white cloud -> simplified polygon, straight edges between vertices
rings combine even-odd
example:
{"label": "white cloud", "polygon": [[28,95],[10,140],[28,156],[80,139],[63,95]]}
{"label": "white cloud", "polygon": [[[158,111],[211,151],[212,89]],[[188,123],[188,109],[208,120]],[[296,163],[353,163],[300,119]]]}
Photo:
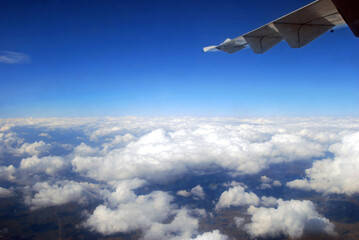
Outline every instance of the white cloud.
{"label": "white cloud", "polygon": [[135,177],[162,180],[182,174],[194,167],[206,167],[214,164],[241,173],[255,173],[267,167],[271,163],[311,158],[323,155],[325,149],[319,144],[310,142],[299,136],[284,134],[276,134],[266,142],[251,142],[243,137],[238,126],[227,125],[223,126],[205,124],[207,125],[197,125],[181,129],[169,130],[161,128],[152,131],[135,140],[131,138],[131,142],[124,146],[103,152],[104,156],[75,156],[72,162],[75,170],[90,177],[100,180],[115,180]]}
{"label": "white cloud", "polygon": [[245,219],[240,217],[234,217],[234,222],[237,228],[242,228],[245,222]]}
{"label": "white cloud", "polygon": [[27,154],[31,156],[39,156],[43,154],[48,153],[51,148],[51,145],[46,143],[42,141],[37,142],[37,141],[33,143],[27,143],[22,144],[20,148],[14,149],[14,153],[17,155],[21,156],[22,155]]}
{"label": "white cloud", "polygon": [[39,136],[42,137],[51,138],[51,136],[47,133],[40,133]]}
{"label": "white cloud", "polygon": [[314,162],[312,168],[306,170],[306,179],[298,179],[287,183],[288,187],[306,190],[314,190],[326,194],[335,193],[351,195],[359,192],[359,132],[357,132],[344,136],[342,142],[334,144],[329,147],[329,151],[334,154],[334,159],[326,159]]}
{"label": "white cloud", "polygon": [[276,180],[272,182],[272,186],[277,187],[282,186],[282,183],[278,180]]}
{"label": "white cloud", "polygon": [[58,172],[63,170],[69,165],[62,157],[54,156],[48,156],[40,158],[36,156],[33,156],[28,158],[22,159],[20,165],[20,169],[25,170],[29,172],[36,173],[45,173],[48,175],[54,175]]}
{"label": "white cloud", "polygon": [[28,55],[23,53],[14,52],[10,51],[0,51],[0,63],[12,64],[23,63],[28,62],[30,59]]}
{"label": "white cloud", "polygon": [[13,181],[17,178],[13,175],[16,173],[16,168],[12,165],[8,166],[0,166],[0,180]]}
{"label": "white cloud", "polygon": [[193,217],[189,215],[189,210],[184,208],[179,210],[173,220],[169,223],[165,224],[156,222],[145,232],[144,239],[151,240],[165,239],[178,240],[187,239],[196,233],[199,226],[198,219]]}
{"label": "white cloud", "polygon": [[273,197],[262,196],[261,199],[261,205],[265,207],[272,207],[277,205],[277,199]]}
{"label": "white cloud", "polygon": [[35,184],[32,188],[35,193],[33,197],[29,196],[25,197],[25,203],[30,206],[31,209],[34,210],[41,208],[60,205],[75,201],[79,203],[85,203],[87,199],[86,198],[88,194],[87,191],[95,187],[95,185],[79,182],[69,181],[60,181],[52,185],[46,182],[40,182]]}
{"label": "white cloud", "polygon": [[187,197],[188,197],[192,194],[191,193],[185,190],[179,190],[179,192],[178,190],[176,194],[180,196]]}
{"label": "white cloud", "polygon": [[227,240],[228,238],[228,237],[222,234],[221,234],[219,230],[214,230],[211,232],[207,232],[200,235],[193,239],[194,240]]}
{"label": "white cloud", "polygon": [[228,190],[222,193],[218,202],[215,207],[216,211],[224,208],[228,208],[232,206],[258,205],[260,202],[260,200],[256,194],[251,192],[246,192],[244,188],[240,186],[234,186],[236,187],[232,187]]}
{"label": "white cloud", "polygon": [[137,230],[147,230],[154,224],[157,222],[162,222],[168,218],[173,212],[176,206],[171,204],[173,197],[166,193],[158,190],[147,195],[142,195],[138,196],[133,200],[124,203],[120,203],[116,208],[112,209],[104,205],[98,206],[93,213],[87,220],[85,224],[89,228],[105,235],[107,235],[119,232],[126,233]]}
{"label": "white cloud", "polygon": [[102,189],[101,194],[107,202],[110,207],[112,208],[116,208],[119,204],[128,202],[133,201],[137,198],[137,197],[133,191],[133,190],[143,186],[146,184],[146,181],[140,179],[134,178],[136,179],[126,180],[121,181],[113,184],[115,187],[115,191],[103,190]]}
{"label": "white cloud", "polygon": [[276,180],[272,180],[272,179],[264,175],[265,176],[261,176],[260,180],[261,184],[259,187],[261,189],[272,189],[272,187],[278,187],[282,185],[280,181]]}
{"label": "white cloud", "polygon": [[264,175],[265,176],[261,176],[260,181],[260,182],[264,183],[268,183],[272,182],[272,179]]}
{"label": "white cloud", "polygon": [[10,197],[14,195],[14,189],[12,188],[8,189],[1,187],[0,188],[0,198],[5,198]]}
{"label": "white cloud", "polygon": [[191,193],[196,197],[201,198],[199,199],[203,199],[205,198],[205,194],[203,190],[202,186],[198,185],[197,186],[191,189]]}
{"label": "white cloud", "polygon": [[94,148],[85,144],[86,143],[81,143],[81,144],[75,147],[73,153],[76,156],[92,156],[100,153],[98,152],[100,151],[98,147],[94,147]]}
{"label": "white cloud", "polygon": [[293,238],[297,238],[302,237],[304,233],[313,233],[314,230],[317,233],[325,233],[329,235],[335,235],[334,226],[329,220],[319,215],[315,209],[314,204],[310,201],[305,200],[303,201],[296,200],[284,201],[280,199],[277,200],[278,206],[277,208],[266,208],[262,207],[258,208],[253,206],[249,206],[248,212],[251,216],[251,223],[245,225],[244,227],[249,234],[253,237],[278,237],[283,234],[288,237]]}

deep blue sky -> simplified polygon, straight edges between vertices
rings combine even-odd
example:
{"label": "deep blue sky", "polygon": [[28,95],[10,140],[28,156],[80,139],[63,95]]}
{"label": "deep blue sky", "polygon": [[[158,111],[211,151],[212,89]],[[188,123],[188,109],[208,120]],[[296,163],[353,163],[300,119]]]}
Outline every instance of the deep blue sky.
{"label": "deep blue sky", "polygon": [[257,116],[295,115],[302,116],[320,115],[335,116],[359,116],[359,41],[348,28],[339,29],[333,33],[327,33],[301,49],[292,49],[283,41],[265,54],[256,55],[249,48],[232,55],[224,53],[202,53],[202,47],[221,43],[227,37],[234,38],[311,2],[302,0],[255,0],[251,1],[231,0],[220,1],[202,0],[194,1],[185,0],[171,1],[165,0],[89,1],[1,0],[0,5],[0,51],[9,51],[27,54],[30,58],[27,62],[15,64],[0,63],[0,117],[54,117],[144,115]]}

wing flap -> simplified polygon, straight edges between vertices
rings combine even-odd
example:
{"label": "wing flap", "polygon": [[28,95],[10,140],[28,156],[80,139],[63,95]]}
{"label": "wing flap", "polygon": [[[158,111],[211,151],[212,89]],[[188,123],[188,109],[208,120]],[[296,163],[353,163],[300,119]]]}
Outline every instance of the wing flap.
{"label": "wing flap", "polygon": [[316,1],[300,9],[289,14],[274,21],[273,24],[291,48],[299,48],[304,46],[326,32],[332,28],[336,25],[343,23],[343,20],[331,0],[319,0],[321,1]]}
{"label": "wing flap", "polygon": [[271,23],[264,26],[246,34],[243,37],[254,52],[258,54],[266,52],[268,50],[277,44],[283,39],[275,27],[272,23]]}
{"label": "wing flap", "polygon": [[[232,40],[223,43],[215,47],[217,49],[229,53],[233,53],[244,48],[248,45],[256,53],[264,53],[284,39],[291,48],[299,48],[304,46],[332,28],[337,25],[344,24],[344,20],[331,0],[318,0],[301,8],[278,19],[250,32],[240,36]],[[208,49],[208,47],[203,50]]]}

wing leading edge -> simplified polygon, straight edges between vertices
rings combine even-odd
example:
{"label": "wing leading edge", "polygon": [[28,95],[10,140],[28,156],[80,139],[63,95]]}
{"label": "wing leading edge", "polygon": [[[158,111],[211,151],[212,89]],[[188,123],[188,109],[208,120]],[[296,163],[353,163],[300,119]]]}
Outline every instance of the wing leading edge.
{"label": "wing leading edge", "polygon": [[[245,34],[233,39],[228,39],[218,46],[210,46],[203,49],[205,52],[212,51],[223,51],[229,53],[234,53],[249,46],[255,53],[264,53],[284,39],[291,48],[299,48],[304,46],[309,43],[335,26],[347,23],[351,28],[355,35],[359,32],[358,26],[359,18],[359,4],[351,0],[340,0],[341,7],[338,7],[337,0],[318,0],[263,26]],[[343,12],[347,12],[350,11],[350,14],[343,15]],[[344,6],[343,2],[347,4]]]}

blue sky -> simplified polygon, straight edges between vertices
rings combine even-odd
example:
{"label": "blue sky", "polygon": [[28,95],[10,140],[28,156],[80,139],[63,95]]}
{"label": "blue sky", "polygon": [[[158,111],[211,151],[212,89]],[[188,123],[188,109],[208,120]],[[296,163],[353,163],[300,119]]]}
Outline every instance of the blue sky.
{"label": "blue sky", "polygon": [[26,1],[6,0],[0,2],[0,51],[22,53],[29,58],[18,64],[0,63],[0,117],[51,117],[144,115],[148,116],[169,115],[222,116],[319,116],[359,116],[359,54],[358,41],[348,28],[342,28],[332,33],[327,33],[301,49],[291,49],[284,41],[266,53],[258,55],[247,49],[231,55],[224,53],[202,53],[202,47],[220,43],[227,37],[234,38],[296,9],[312,1],[257,0],[253,1],[189,1],[185,0],[177,1]]}

